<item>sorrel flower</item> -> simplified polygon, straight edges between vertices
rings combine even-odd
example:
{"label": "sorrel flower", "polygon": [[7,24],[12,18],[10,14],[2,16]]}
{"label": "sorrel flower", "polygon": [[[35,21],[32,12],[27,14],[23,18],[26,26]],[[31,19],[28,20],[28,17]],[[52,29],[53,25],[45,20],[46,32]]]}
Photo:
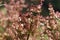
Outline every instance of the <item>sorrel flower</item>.
{"label": "sorrel flower", "polygon": [[[55,11],[52,4],[50,3],[49,2],[48,7],[49,13],[50,15],[45,17],[40,14],[42,11],[43,13],[42,9],[43,1],[45,0],[38,0],[40,3],[36,5],[35,6],[32,2],[31,4],[26,3],[26,0],[10,0],[10,2],[9,3],[5,2],[4,5],[7,11],[6,15],[7,13],[7,16],[3,14],[5,13],[1,12],[0,13],[0,26],[1,26],[6,30],[3,32],[4,38],[3,36],[3,40],[10,40],[6,37],[8,37],[12,40],[60,40],[59,37],[60,39],[59,35],[60,37],[60,31],[59,30],[60,26],[57,25],[59,25],[57,21],[58,18],[60,18],[60,12],[57,11],[56,13]],[[35,0],[31,0],[31,2],[33,1],[37,1]],[[6,34],[7,34],[7,35],[6,36]],[[46,39],[46,37],[47,37],[47,38]]]}

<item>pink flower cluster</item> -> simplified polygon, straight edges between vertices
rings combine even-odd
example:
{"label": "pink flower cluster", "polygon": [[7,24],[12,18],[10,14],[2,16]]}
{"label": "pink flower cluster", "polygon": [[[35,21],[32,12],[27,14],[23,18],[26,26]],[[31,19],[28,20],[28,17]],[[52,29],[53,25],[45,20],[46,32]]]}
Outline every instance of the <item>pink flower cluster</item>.
{"label": "pink flower cluster", "polygon": [[[5,32],[3,33],[4,36],[4,38],[2,39],[7,40],[7,38],[5,36],[10,36],[12,40],[38,40],[37,36],[39,36],[40,39],[39,40],[45,40],[44,35],[47,35],[48,38],[47,38],[47,40],[59,40],[60,37],[60,32],[59,32],[59,29],[60,27],[59,27],[60,25],[58,24],[58,22],[56,21],[56,18],[60,18],[60,12],[57,11],[57,12],[54,11],[52,4],[49,3],[48,6],[50,7],[48,9],[49,10],[49,14],[51,15],[44,17],[39,13],[44,12],[42,11],[42,5],[43,5],[43,2],[44,0],[39,0],[40,1],[40,4],[37,5],[34,5],[32,4],[30,5],[28,3],[27,4],[25,0],[10,0],[10,2],[8,3],[5,2],[4,6],[5,6],[6,9],[7,11],[6,15],[4,15],[4,13],[0,12],[0,21],[2,22],[0,24],[4,28],[6,29]],[[24,8],[27,8],[27,10],[25,12],[22,12],[22,11]],[[4,35],[4,33],[8,34],[8,35]],[[32,0],[31,0],[32,1]],[[34,1],[34,0],[33,0]]]}

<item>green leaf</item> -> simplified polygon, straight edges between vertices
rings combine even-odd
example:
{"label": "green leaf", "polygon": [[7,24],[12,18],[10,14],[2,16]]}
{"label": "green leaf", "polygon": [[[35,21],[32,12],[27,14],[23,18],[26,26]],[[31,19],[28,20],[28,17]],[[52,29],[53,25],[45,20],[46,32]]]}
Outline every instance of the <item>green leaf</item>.
{"label": "green leaf", "polygon": [[41,40],[41,37],[39,35],[35,38],[38,40]]}
{"label": "green leaf", "polygon": [[3,33],[5,31],[3,27],[1,25],[0,27],[0,33]]}
{"label": "green leaf", "polygon": [[13,39],[9,36],[5,36],[5,39],[7,40],[11,40]]}
{"label": "green leaf", "polygon": [[48,40],[48,35],[46,34],[45,33],[44,38],[46,40]]}
{"label": "green leaf", "polygon": [[6,8],[2,8],[0,9],[4,14],[5,16],[7,13],[7,12]]}

